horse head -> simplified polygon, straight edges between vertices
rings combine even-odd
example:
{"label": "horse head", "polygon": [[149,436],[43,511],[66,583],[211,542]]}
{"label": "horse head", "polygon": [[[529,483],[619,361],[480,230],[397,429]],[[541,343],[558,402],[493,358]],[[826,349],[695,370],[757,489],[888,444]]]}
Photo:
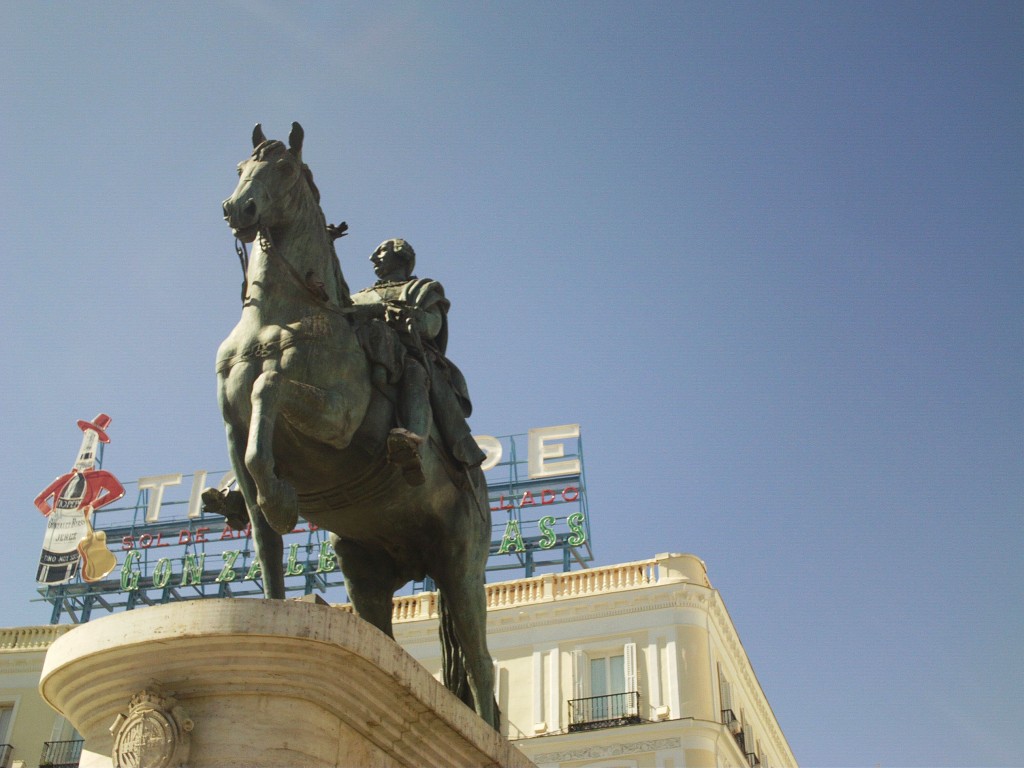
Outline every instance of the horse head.
{"label": "horse head", "polygon": [[224,217],[236,238],[247,243],[255,239],[260,229],[269,229],[289,220],[289,216],[296,197],[293,193],[301,180],[306,179],[317,202],[319,197],[308,168],[302,163],[301,152],[304,134],[301,125],[293,122],[288,148],[281,141],[265,139],[260,123],[256,125],[252,135],[254,149],[251,156],[238,165],[239,181],[232,195],[223,202]]}

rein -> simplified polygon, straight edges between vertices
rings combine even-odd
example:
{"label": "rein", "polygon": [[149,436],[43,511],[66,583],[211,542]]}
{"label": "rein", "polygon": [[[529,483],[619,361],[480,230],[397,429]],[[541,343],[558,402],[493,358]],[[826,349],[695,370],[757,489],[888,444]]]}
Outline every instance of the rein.
{"label": "rein", "polygon": [[[310,284],[307,277],[301,277],[288,259],[274,253],[275,249],[268,228],[261,227],[257,219],[257,238],[267,258],[279,258],[292,280],[308,294],[318,306],[327,311],[344,316],[351,314],[356,310],[348,307],[332,304],[322,284],[316,287]],[[243,274],[241,300],[244,305],[248,297],[248,280],[249,254],[245,243],[235,237],[235,249]],[[308,168],[299,160],[299,168],[292,183],[280,195],[280,199],[289,196],[302,179],[306,181],[316,201],[319,202],[319,192],[313,182],[312,175]],[[333,240],[344,235],[348,227],[344,222],[336,227],[327,226],[331,253],[334,253]],[[262,160],[265,153],[281,143],[264,141],[254,148],[253,159]],[[269,199],[268,206],[273,204],[275,199]]]}
{"label": "rein", "polygon": [[[235,364],[273,357],[303,342],[321,340],[329,331],[329,326],[322,315],[303,318],[301,330],[286,337],[264,342],[254,341],[234,356],[219,361],[216,367],[218,374],[225,375]],[[345,317],[355,313],[355,307],[341,307],[331,303],[322,290],[318,292],[303,279],[287,259],[274,254],[275,248],[267,230],[259,229],[257,237],[264,252],[268,258],[277,258],[286,268],[287,274],[297,285],[303,289],[320,309]],[[247,271],[249,260],[246,244],[236,239],[235,248],[243,269],[243,285],[242,300],[244,305],[247,297]]]}
{"label": "rein", "polygon": [[241,300],[244,305],[246,299],[248,286],[248,279],[247,275],[249,260],[246,244],[237,238],[235,238],[235,250],[240,262],[243,275],[243,280],[241,294]]}
{"label": "rein", "polygon": [[[306,280],[302,278],[288,259],[275,254],[276,249],[268,231],[261,228],[258,232],[257,237],[260,242],[264,252],[268,257],[276,258],[285,266],[287,273],[298,287],[302,288],[317,305],[327,311],[344,316],[355,313],[354,307],[342,307],[331,303],[322,288],[317,292]],[[245,303],[247,296],[248,280],[247,275],[249,260],[246,244],[236,238],[235,247],[243,272],[242,303]]]}

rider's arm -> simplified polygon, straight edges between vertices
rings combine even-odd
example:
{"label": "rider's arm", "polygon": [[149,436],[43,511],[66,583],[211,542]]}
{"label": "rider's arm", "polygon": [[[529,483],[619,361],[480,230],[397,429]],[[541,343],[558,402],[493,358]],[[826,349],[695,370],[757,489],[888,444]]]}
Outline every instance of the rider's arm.
{"label": "rider's arm", "polygon": [[406,304],[390,304],[385,318],[388,323],[401,332],[413,333],[424,341],[432,341],[440,332],[443,325],[443,318],[440,308],[435,304],[424,308]]}
{"label": "rider's arm", "polygon": [[354,304],[351,308],[355,313],[356,318],[361,320],[378,319],[383,319],[385,312],[385,305],[382,303],[374,303],[372,304]]}
{"label": "rider's arm", "polygon": [[424,309],[417,309],[412,315],[415,327],[421,338],[432,340],[440,333],[443,323],[443,317],[440,309],[436,304]]}

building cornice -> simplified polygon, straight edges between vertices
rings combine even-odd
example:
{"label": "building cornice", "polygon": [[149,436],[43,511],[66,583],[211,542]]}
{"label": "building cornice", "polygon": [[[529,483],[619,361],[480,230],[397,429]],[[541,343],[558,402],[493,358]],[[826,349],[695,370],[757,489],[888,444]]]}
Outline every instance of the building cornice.
{"label": "building cornice", "polygon": [[627,604],[616,602],[605,606],[595,605],[593,601],[580,602],[576,605],[560,604],[556,606],[545,605],[533,607],[532,615],[521,617],[517,615],[504,617],[499,611],[488,615],[488,634],[499,634],[562,625],[568,620],[594,620],[683,608],[707,611],[708,605],[706,596],[693,594],[691,585],[683,585],[674,592],[633,595]]}
{"label": "building cornice", "polygon": [[787,742],[777,724],[777,720],[770,706],[759,682],[729,614],[717,590],[712,590],[709,614],[719,637],[732,653],[733,658],[741,659],[746,663],[739,665],[739,673],[747,690],[760,694],[752,697],[754,706],[777,754],[793,757]]}

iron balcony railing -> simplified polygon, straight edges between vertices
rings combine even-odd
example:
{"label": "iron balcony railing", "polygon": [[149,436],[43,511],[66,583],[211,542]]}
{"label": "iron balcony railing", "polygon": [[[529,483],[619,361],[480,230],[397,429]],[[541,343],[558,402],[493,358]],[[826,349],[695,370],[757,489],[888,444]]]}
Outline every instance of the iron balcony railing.
{"label": "iron balcony railing", "polygon": [[0,768],[9,768],[14,749],[13,745],[7,744],[0,744]]}
{"label": "iron balcony railing", "polygon": [[721,722],[725,725],[730,728],[730,732],[734,734],[738,733],[740,728],[740,724],[738,719],[732,709],[723,709],[721,712],[722,718]]}
{"label": "iron balcony railing", "polygon": [[621,693],[569,700],[569,731],[573,732],[640,723],[642,721],[639,715],[639,691]]}
{"label": "iron balcony railing", "polygon": [[754,752],[749,752],[746,743],[747,738],[741,722],[737,718],[732,709],[725,709],[721,710],[721,722],[728,727],[745,758],[749,768],[760,768],[761,764],[760,756]]}
{"label": "iron balcony railing", "polygon": [[77,740],[57,741],[45,742],[40,760],[40,768],[75,768],[79,766],[84,740],[78,738]]}

